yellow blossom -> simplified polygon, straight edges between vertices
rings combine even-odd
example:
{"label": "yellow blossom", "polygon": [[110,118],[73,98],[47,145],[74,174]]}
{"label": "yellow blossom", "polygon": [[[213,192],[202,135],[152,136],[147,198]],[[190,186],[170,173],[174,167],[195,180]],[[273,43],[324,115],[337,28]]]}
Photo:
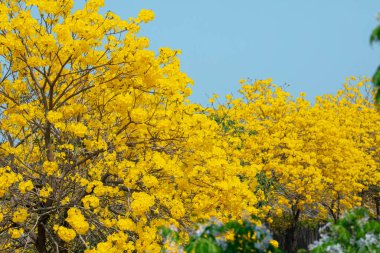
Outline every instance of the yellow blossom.
{"label": "yellow blossom", "polygon": [[273,247],[278,248],[279,245],[277,241],[275,240],[271,240],[270,243]]}
{"label": "yellow blossom", "polygon": [[16,223],[23,223],[26,219],[28,217],[28,213],[27,209],[23,208],[18,208],[13,214],[12,221]]}
{"label": "yellow blossom", "polygon": [[90,195],[86,195],[82,200],[82,202],[83,204],[86,209],[90,209],[90,207],[95,208],[99,206],[99,198],[95,196]]}
{"label": "yellow blossom", "polygon": [[138,15],[138,18],[145,23],[146,23],[153,20],[154,18],[154,12],[151,10],[142,9],[142,11],[141,9]]}
{"label": "yellow blossom", "polygon": [[39,195],[41,196],[39,197],[46,198],[50,196],[50,195],[53,191],[52,187],[48,185],[44,187],[40,190]]}
{"label": "yellow blossom", "polygon": [[49,176],[52,175],[57,172],[58,168],[58,164],[55,162],[45,161],[43,164],[43,169]]}
{"label": "yellow blossom", "polygon": [[59,237],[61,239],[66,242],[69,242],[75,239],[76,235],[76,232],[72,229],[61,226],[55,226],[54,229],[57,234]]}
{"label": "yellow blossom", "polygon": [[67,213],[68,214],[68,218],[67,216],[66,220],[70,225],[78,234],[82,235],[86,234],[89,229],[89,224],[79,209],[74,208],[70,208]]}
{"label": "yellow blossom", "polygon": [[30,180],[22,182],[19,183],[19,189],[22,194],[27,193],[25,192],[30,191],[32,190],[34,186],[33,187],[33,182]]}
{"label": "yellow blossom", "polygon": [[153,206],[155,202],[153,201],[155,200],[154,196],[152,196],[146,193],[142,192],[136,192],[132,194],[133,202],[132,200],[131,206],[135,214],[140,215],[147,211]]}
{"label": "yellow blossom", "polygon": [[126,219],[120,219],[117,221],[117,225],[120,230],[126,230],[135,231],[136,227],[135,223],[132,220],[128,218]]}
{"label": "yellow blossom", "polygon": [[10,228],[8,231],[9,235],[10,233],[11,238],[16,239],[20,238],[23,234],[24,233],[24,229],[22,228],[16,229],[18,228]]}

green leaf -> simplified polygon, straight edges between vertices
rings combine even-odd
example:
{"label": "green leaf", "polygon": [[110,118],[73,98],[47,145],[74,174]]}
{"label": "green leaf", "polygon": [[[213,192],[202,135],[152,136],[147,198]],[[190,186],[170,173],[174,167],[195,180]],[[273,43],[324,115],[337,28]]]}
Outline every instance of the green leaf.
{"label": "green leaf", "polygon": [[372,78],[372,81],[376,87],[380,87],[380,67],[379,65],[375,73]]}
{"label": "green leaf", "polygon": [[370,37],[370,42],[372,45],[375,41],[376,42],[380,41],[380,25],[376,27],[373,31]]}
{"label": "green leaf", "polygon": [[375,100],[376,104],[378,104],[379,106],[380,102],[380,90],[378,90],[376,91]]}
{"label": "green leaf", "polygon": [[194,246],[191,248],[195,250],[195,253],[220,253],[221,251],[221,249],[219,247],[209,240],[205,238],[201,238],[194,242]]}

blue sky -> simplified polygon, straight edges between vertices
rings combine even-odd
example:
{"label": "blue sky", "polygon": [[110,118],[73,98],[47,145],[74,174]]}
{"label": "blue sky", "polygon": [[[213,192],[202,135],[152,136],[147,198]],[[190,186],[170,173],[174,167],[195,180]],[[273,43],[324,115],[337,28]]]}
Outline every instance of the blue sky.
{"label": "blue sky", "polygon": [[190,1],[170,0],[105,0],[105,8],[118,14],[123,18],[137,15],[141,8],[152,9],[156,15],[155,21],[143,26],[140,34],[149,37],[153,51],[163,46],[182,50],[181,63],[182,68],[195,82],[191,101],[205,104],[214,92],[223,96],[229,93],[236,94],[239,87],[238,81],[245,78],[258,79],[272,78],[277,85],[290,84],[289,90],[294,96],[304,90],[308,97],[311,101],[316,95],[335,92],[349,76],[371,76],[380,62],[380,47],[370,47],[369,36],[372,30],[377,24],[376,16],[380,9],[380,2],[375,0],[239,0],[232,1],[222,0],[194,0]]}

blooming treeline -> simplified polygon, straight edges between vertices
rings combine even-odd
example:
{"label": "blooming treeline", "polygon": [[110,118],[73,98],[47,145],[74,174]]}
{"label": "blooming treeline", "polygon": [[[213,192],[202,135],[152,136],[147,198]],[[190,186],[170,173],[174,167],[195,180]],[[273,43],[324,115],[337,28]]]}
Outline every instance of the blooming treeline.
{"label": "blooming treeline", "polygon": [[334,95],[326,95],[316,98],[313,104],[306,100],[303,92],[296,98],[269,80],[260,80],[252,82],[241,81],[240,97],[234,98],[230,95],[226,96],[226,103],[216,106],[215,110],[210,110],[210,114],[224,127],[226,137],[230,142],[242,163],[260,171],[258,178],[260,183],[255,193],[267,215],[268,222],[274,227],[286,229],[290,236],[288,240],[293,241],[295,231],[299,221],[317,223],[329,218],[337,220],[343,212],[357,206],[364,206],[370,208],[374,214],[379,215],[379,186],[380,175],[379,162],[380,132],[378,128],[380,121],[380,116],[372,101],[373,93],[368,79],[358,80],[353,77],[347,80],[342,89]]}
{"label": "blooming treeline", "polygon": [[213,217],[225,223],[229,220],[241,220],[249,214],[278,224],[289,221],[288,217],[316,220],[331,217],[338,218],[343,210],[359,205],[371,205],[379,178],[377,167],[378,115],[368,99],[362,96],[360,85],[365,85],[365,79],[355,87],[347,85],[338,95],[319,98],[312,106],[304,98],[294,99],[269,81],[258,81],[251,84],[243,82],[241,90],[243,98],[228,98],[227,103],[215,109],[202,107],[189,101],[193,81],[180,70],[179,51],[163,47],[157,53],[149,50],[149,39],[138,36],[139,26],[154,19],[153,11],[143,9],[137,17],[124,20],[112,12],[100,13],[103,0],[87,0],[82,8],[74,7],[74,0],[0,0],[0,55],[1,59],[0,104],[0,250],[7,252],[160,252],[162,244],[156,227],[174,225],[185,240],[194,221]]}

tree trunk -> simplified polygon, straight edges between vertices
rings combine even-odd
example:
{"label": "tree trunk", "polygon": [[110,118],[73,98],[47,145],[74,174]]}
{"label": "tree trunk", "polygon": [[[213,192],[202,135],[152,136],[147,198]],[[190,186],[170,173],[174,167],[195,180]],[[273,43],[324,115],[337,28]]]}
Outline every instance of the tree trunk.
{"label": "tree trunk", "polygon": [[[41,216],[37,226],[37,239],[35,244],[36,248],[39,253],[47,253],[47,246],[46,248],[47,239],[45,227],[50,217],[50,215],[46,215],[46,214]],[[54,161],[54,156],[51,143],[51,126],[50,122],[47,121],[46,123],[44,136],[45,140],[45,144],[47,160],[51,162],[52,161]],[[40,203],[41,207],[50,207],[52,203],[51,199],[45,203],[42,202]]]}
{"label": "tree trunk", "polygon": [[36,248],[39,253],[47,253],[46,242],[46,236],[45,225],[47,222],[49,218],[48,214],[44,216],[42,216],[37,226],[37,233]]}
{"label": "tree trunk", "polygon": [[284,247],[286,252],[291,253],[296,253],[297,247],[296,235],[298,224],[298,222],[301,211],[300,209],[297,209],[295,213],[293,213],[293,219],[290,227],[286,230],[285,239],[285,243]]}

